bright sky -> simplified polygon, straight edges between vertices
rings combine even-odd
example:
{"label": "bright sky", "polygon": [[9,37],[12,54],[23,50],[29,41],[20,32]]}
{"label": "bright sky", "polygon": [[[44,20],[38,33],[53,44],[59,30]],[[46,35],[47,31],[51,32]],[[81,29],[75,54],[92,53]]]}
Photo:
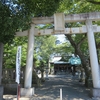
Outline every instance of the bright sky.
{"label": "bright sky", "polygon": [[61,40],[59,41],[64,42],[66,41],[65,36],[66,35],[55,35],[57,36],[57,40]]}

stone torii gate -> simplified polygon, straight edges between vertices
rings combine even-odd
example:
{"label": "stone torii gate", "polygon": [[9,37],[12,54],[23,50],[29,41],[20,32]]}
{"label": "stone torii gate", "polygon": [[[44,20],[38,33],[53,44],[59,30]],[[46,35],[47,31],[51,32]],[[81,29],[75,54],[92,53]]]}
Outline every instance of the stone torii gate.
{"label": "stone torii gate", "polygon": [[[17,32],[16,35],[19,36],[28,36],[28,44],[27,59],[26,66],[25,77],[24,88],[21,89],[21,95],[25,95],[30,96],[34,94],[34,87],[33,89],[31,85],[32,83],[32,74],[33,58],[34,42],[34,36],[37,35],[46,35],[63,34],[78,34],[87,33],[89,49],[90,57],[91,69],[92,73],[93,85],[92,93],[93,91],[93,96],[99,96],[100,98],[100,69],[99,67],[97,55],[95,41],[94,37],[94,33],[100,32],[100,26],[96,25],[92,25],[92,21],[96,21],[100,20],[100,12],[94,12],[92,13],[85,13],[79,14],[65,15],[62,13],[57,13],[52,17],[45,17],[33,18],[32,20],[33,24],[31,24],[31,29],[23,32]],[[47,29],[41,30],[35,29],[35,25],[40,24],[46,24],[49,23],[54,23],[55,29]],[[64,27],[65,23],[69,23],[72,22],[84,22],[87,24],[81,27],[67,28]]]}

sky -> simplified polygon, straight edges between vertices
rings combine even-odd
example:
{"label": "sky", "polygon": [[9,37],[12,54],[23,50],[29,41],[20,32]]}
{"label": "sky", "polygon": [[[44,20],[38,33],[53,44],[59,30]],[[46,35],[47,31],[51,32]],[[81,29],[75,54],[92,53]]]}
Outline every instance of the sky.
{"label": "sky", "polygon": [[65,36],[66,35],[55,35],[57,36],[57,40],[61,40],[59,41],[62,42],[62,43],[66,41]]}

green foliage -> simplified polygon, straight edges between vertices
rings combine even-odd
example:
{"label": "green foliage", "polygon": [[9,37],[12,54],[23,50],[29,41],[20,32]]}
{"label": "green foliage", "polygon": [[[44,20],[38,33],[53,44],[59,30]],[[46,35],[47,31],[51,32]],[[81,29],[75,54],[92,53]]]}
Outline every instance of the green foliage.
{"label": "green foliage", "polygon": [[3,68],[15,68],[16,66],[16,58],[17,48],[19,45],[22,46],[22,50],[21,59],[21,66],[25,66],[26,64],[26,57],[27,43],[27,38],[25,37],[17,37],[13,40],[12,44],[9,45],[9,44],[4,45],[4,51],[3,64]]}
{"label": "green foliage", "polygon": [[74,50],[69,41],[66,42],[61,44],[56,45],[55,48],[54,54],[55,53],[56,54],[60,54],[63,58],[63,56],[70,55]]}
{"label": "green foliage", "polygon": [[[10,39],[12,39],[14,36],[13,36],[13,30],[12,31],[10,30],[10,26],[11,26],[10,11],[9,8],[6,6],[5,5],[2,5],[2,3],[0,2],[0,42],[2,42],[5,43],[6,40],[12,41]],[[8,33],[11,32],[11,35]],[[9,39],[9,38],[11,38]]]}
{"label": "green foliage", "polygon": [[87,2],[89,2],[93,4],[99,5],[100,4],[100,0],[87,0]]}
{"label": "green foliage", "polygon": [[[4,5],[0,2],[0,42],[6,43],[10,43],[5,45],[4,58],[4,67],[6,67],[6,65],[15,67],[15,59],[17,47],[18,45],[22,45],[22,65],[23,67],[26,63],[26,52],[27,44],[26,46],[27,40],[27,39],[20,37],[22,38],[17,38],[12,42],[13,39],[16,31],[20,31],[21,30],[23,31],[29,29],[30,27],[32,17],[53,16],[51,15],[56,12],[63,12],[67,14],[81,13],[88,12],[96,11],[100,11],[100,6],[92,2],[99,2],[99,0],[60,0],[38,0],[18,0],[16,3],[22,7],[22,9],[17,11],[18,12],[14,13],[10,10],[8,6]],[[49,59],[51,54],[54,53],[60,53],[64,54],[71,51],[73,52],[73,48],[72,47],[71,48],[69,43],[64,44],[57,46],[55,46],[55,37],[51,36],[45,36],[41,37],[35,37],[35,45],[34,56],[34,60],[37,66],[39,66],[40,62],[40,59],[37,58],[41,58],[44,63],[47,63],[48,59]],[[82,52],[84,52],[83,54],[88,51],[88,47],[87,40],[86,40],[81,44],[81,48]],[[73,35],[72,38],[77,44],[81,41],[82,38],[84,38],[84,35]],[[76,24],[78,23],[71,24],[69,23],[67,27],[78,26],[80,26],[85,23]],[[49,24],[48,24],[40,28],[38,25],[37,28],[42,29],[46,28],[50,28],[53,26]],[[11,43],[12,43],[12,45],[8,45]],[[99,39],[96,41],[99,42]],[[58,8],[59,6],[59,10]],[[98,36],[97,37],[98,39]]]}
{"label": "green foliage", "polygon": [[50,56],[54,51],[55,44],[56,38],[55,36],[39,36],[41,37],[36,37],[35,40],[36,41],[35,44],[36,50],[35,51],[38,56],[37,56],[41,62],[42,59],[42,62],[44,62],[44,64],[46,64],[50,57]]}
{"label": "green foliage", "polygon": [[[82,13],[93,12],[100,11],[100,6],[98,5],[100,1],[98,0],[63,0],[60,5],[59,10],[58,8],[58,12],[63,12],[67,14],[75,14]],[[76,34],[72,35],[71,39],[72,37],[72,39],[75,43],[76,45],[77,43],[77,48],[80,43],[80,47],[82,53],[83,51],[83,55],[87,55],[88,57],[89,53],[88,48],[87,37],[83,42],[82,39],[86,36],[81,34],[80,34],[74,35]],[[65,27],[78,27],[83,25],[86,23],[66,23]],[[100,22],[93,22],[93,24],[98,24],[99,26]],[[99,39],[97,39],[98,37],[97,35],[96,40],[96,42],[97,40],[99,44]]]}
{"label": "green foliage", "polygon": [[15,14],[13,13],[12,12],[9,8],[9,7],[5,5],[0,2],[0,42],[3,42],[5,45],[5,43],[9,43],[9,45],[12,41],[14,37],[16,31],[29,29],[30,27],[30,20],[31,20],[27,14],[25,15],[24,16],[24,12],[19,12]]}
{"label": "green foliage", "polygon": [[52,16],[56,10],[59,6],[59,4],[60,0],[50,0],[52,1],[44,0],[40,1],[42,0],[19,0],[15,1],[9,1],[10,4],[12,2],[18,6],[15,8],[9,4],[9,6],[6,5],[6,2],[5,4],[0,1],[0,42],[3,42],[4,44],[9,43],[9,45],[12,41],[14,37],[15,33],[15,32],[19,31],[23,31],[29,29],[30,27],[31,22],[32,24],[32,17],[35,16],[39,17],[42,16]]}
{"label": "green foliage", "polygon": [[[100,3],[100,0],[71,0],[72,1],[74,2],[70,3],[70,0],[66,0],[62,0],[65,2],[61,4],[59,10],[58,8],[58,12],[63,12],[67,14],[74,14],[83,13],[92,12],[96,12],[100,11],[100,5],[99,7]],[[86,61],[89,57],[89,51],[88,47],[87,38],[83,38],[86,36],[81,34],[80,34],[78,35],[74,35],[70,38],[69,36],[69,39],[75,50],[75,54],[77,54],[81,57],[82,63],[83,68],[85,69],[86,79],[85,81],[87,82],[90,76],[90,72],[87,68],[86,63]],[[99,47],[100,47],[100,41],[99,36],[100,38],[100,33],[97,34],[96,32],[95,37],[97,47]],[[99,63],[100,61],[100,57],[99,48],[97,50],[99,60],[98,58]],[[93,24],[95,24],[100,25],[100,20],[99,22],[95,22],[94,20]],[[69,27],[73,27],[78,26],[74,24],[73,26],[71,23]],[[82,23],[83,25],[85,24],[83,23]],[[69,26],[67,25],[66,25],[67,27]],[[89,66],[91,66],[90,64]]]}
{"label": "green foliage", "polygon": [[[50,57],[50,56],[54,51],[55,44],[56,38],[55,36],[42,36],[44,37],[40,36],[42,37],[35,37],[35,42],[34,53],[34,57],[33,62],[34,66],[39,67],[41,65],[41,61],[42,61],[44,65],[48,63],[47,62]],[[13,40],[12,44],[8,45],[7,43],[4,47],[4,54],[3,67],[6,68],[15,68],[16,64],[16,56],[17,48],[19,45],[22,46],[22,50],[21,61],[21,65],[23,68],[26,64],[27,47],[27,43],[28,41],[27,37],[17,37]]]}
{"label": "green foliage", "polygon": [[29,12],[31,12],[34,16],[38,17],[45,16],[52,16],[56,11],[59,6],[59,2],[62,0],[19,0],[19,2],[22,6],[23,3],[25,5],[25,9]]}
{"label": "green foliage", "polygon": [[[86,34],[77,34],[75,35],[74,40],[77,45],[78,44],[81,43],[81,45],[80,45],[80,50],[81,50],[81,52],[83,53],[83,55],[85,55],[85,56],[89,56],[89,51],[88,51],[88,40],[87,40]],[[84,41],[81,40],[84,38]],[[82,42],[82,43],[81,42]]]}
{"label": "green foliage", "polygon": [[[96,2],[96,0],[64,0],[60,3],[60,6],[59,6],[58,12],[64,12],[68,14],[75,14],[75,13],[85,13],[86,12],[100,11],[100,6],[98,4],[92,3],[92,1],[95,1]],[[97,0],[98,1],[98,0]],[[91,2],[90,2],[91,1]]]}

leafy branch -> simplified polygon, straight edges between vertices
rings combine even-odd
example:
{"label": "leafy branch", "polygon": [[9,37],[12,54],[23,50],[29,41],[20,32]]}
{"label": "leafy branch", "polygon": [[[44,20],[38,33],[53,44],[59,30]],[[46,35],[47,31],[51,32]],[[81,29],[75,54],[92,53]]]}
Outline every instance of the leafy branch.
{"label": "leafy branch", "polygon": [[99,5],[100,3],[100,1],[91,0],[87,0],[87,2],[91,2],[90,3]]}

